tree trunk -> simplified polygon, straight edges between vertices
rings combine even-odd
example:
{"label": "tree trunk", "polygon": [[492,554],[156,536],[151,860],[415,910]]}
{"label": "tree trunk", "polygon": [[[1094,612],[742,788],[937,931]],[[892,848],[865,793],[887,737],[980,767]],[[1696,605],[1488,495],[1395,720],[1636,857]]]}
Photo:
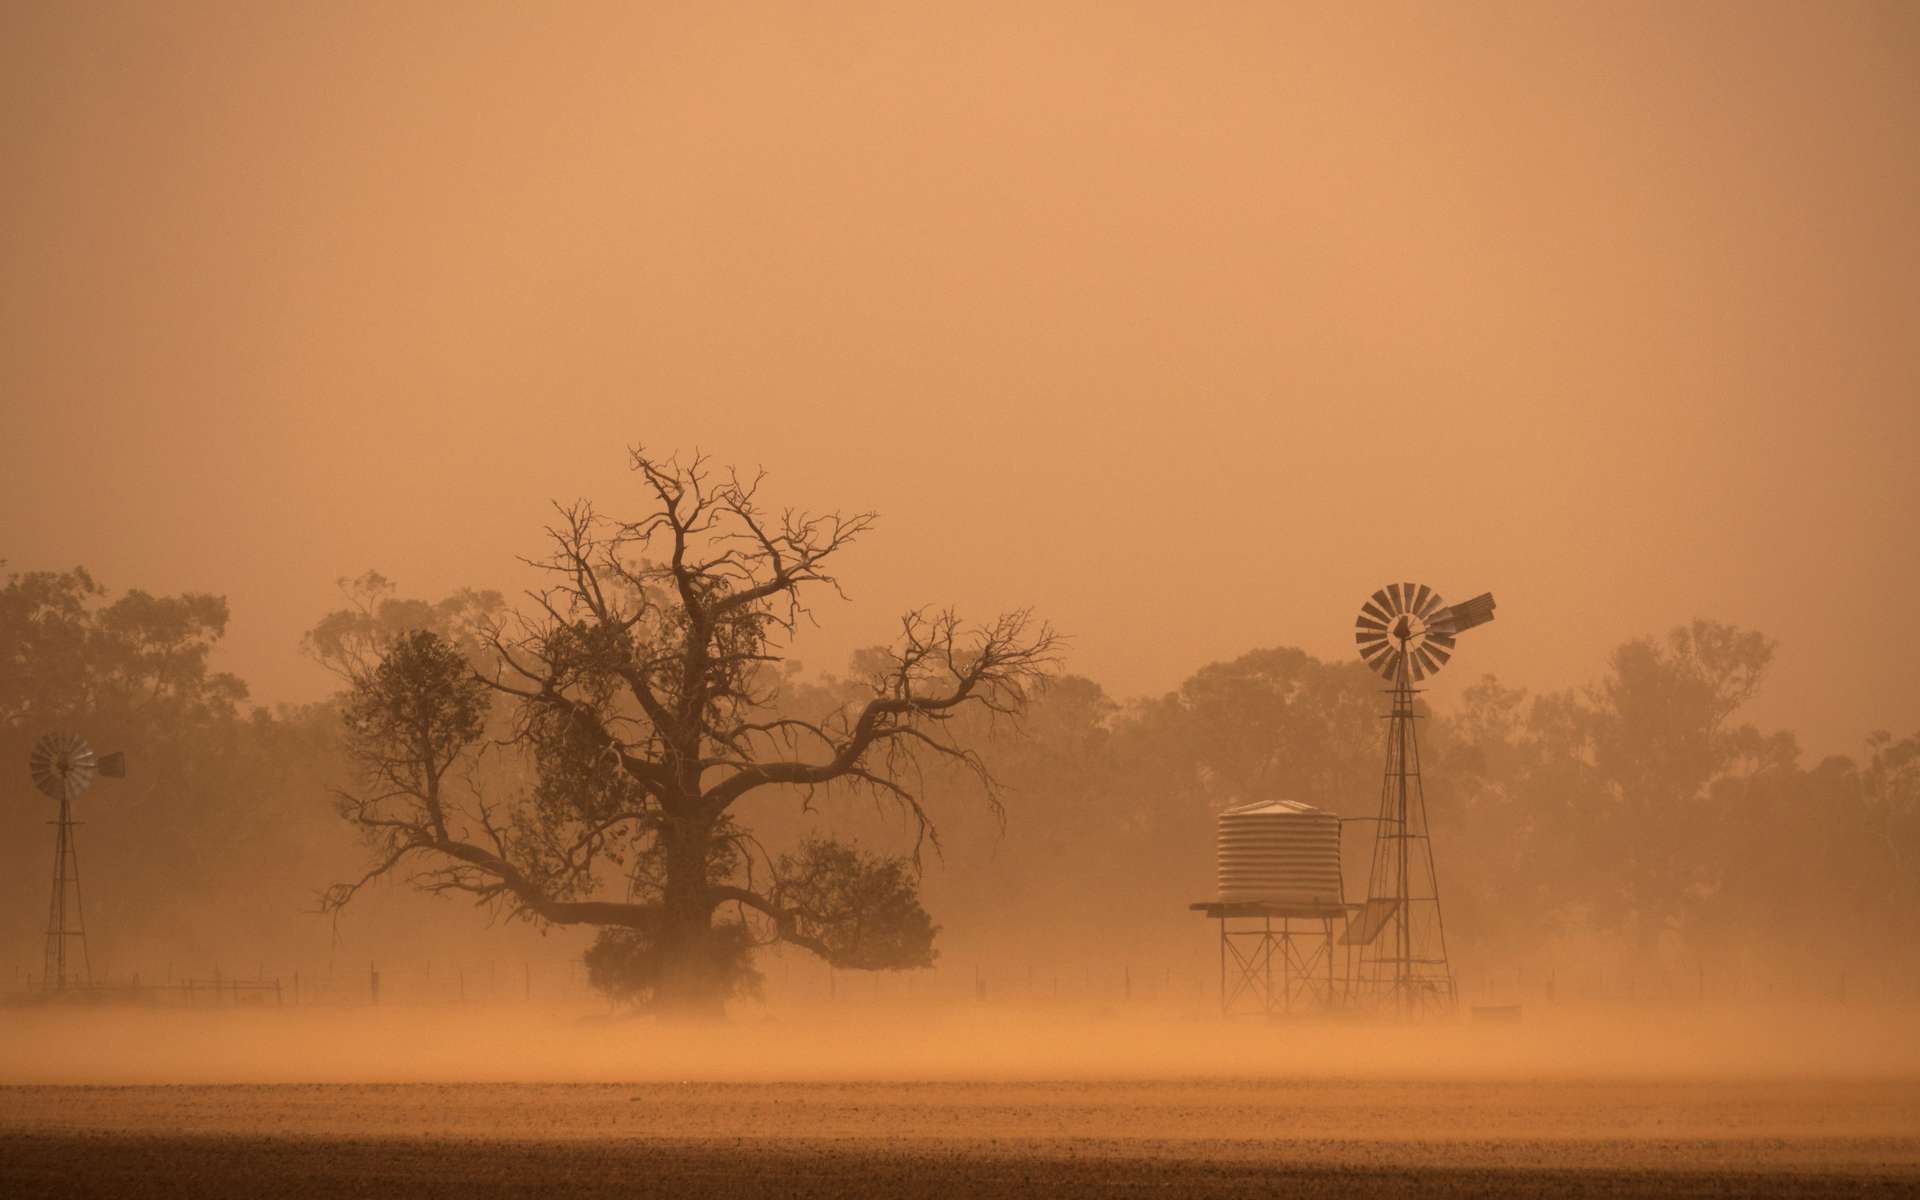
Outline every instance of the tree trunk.
{"label": "tree trunk", "polygon": [[712,943],[711,908],[706,899],[710,829],[677,823],[663,832],[666,872],[663,901],[663,921],[660,933],[661,973],[655,996],[655,1009],[664,1016],[691,1019],[720,1019],[729,985]]}

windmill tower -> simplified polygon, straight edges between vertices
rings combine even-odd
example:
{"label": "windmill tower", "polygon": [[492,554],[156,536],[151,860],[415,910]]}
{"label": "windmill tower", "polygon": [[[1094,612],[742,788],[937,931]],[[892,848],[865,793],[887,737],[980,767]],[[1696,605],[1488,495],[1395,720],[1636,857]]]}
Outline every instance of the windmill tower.
{"label": "windmill tower", "polygon": [[1450,607],[1428,586],[1395,583],[1376,592],[1363,605],[1356,621],[1356,642],[1363,660],[1389,682],[1385,765],[1367,900],[1341,940],[1359,950],[1352,986],[1357,1002],[1403,1017],[1453,1010],[1457,995],[1449,961],[1421,776],[1414,697],[1423,689],[1415,687],[1450,660],[1458,634],[1493,619],[1495,604],[1490,592]]}
{"label": "windmill tower", "polygon": [[[120,752],[97,757],[85,740],[74,734],[54,733],[41,736],[30,753],[29,768],[37,789],[59,802],[52,890],[49,911],[42,982],[42,990],[59,991],[91,983],[90,961],[85,938],[72,803],[91,783],[96,774],[117,779],[125,777],[125,760]],[[77,960],[70,947],[77,942]]]}

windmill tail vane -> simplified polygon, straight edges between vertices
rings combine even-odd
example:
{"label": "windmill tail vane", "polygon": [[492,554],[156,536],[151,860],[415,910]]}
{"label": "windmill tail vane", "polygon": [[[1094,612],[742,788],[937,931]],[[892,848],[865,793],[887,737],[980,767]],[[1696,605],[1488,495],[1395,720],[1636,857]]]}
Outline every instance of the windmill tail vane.
{"label": "windmill tail vane", "polygon": [[1478,626],[1494,619],[1495,600],[1490,592],[1449,607],[1447,622],[1455,633]]}

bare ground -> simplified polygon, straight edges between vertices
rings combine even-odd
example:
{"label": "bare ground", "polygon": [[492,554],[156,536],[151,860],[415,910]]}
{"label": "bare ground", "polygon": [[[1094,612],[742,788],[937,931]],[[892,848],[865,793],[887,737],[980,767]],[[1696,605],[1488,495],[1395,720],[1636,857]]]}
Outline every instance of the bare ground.
{"label": "bare ground", "polygon": [[1920,1195],[1920,1084],[1897,1082],[1398,1082],[1204,1080],[1191,1082],[462,1084],[32,1087],[0,1088],[0,1194],[28,1196],[416,1196],[577,1195],[766,1196],[1259,1195]]}

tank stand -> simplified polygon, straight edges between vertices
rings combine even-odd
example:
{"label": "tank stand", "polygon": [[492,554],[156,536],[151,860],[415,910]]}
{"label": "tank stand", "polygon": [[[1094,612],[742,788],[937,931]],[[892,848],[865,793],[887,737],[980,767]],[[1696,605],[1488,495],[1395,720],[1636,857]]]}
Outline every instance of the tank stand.
{"label": "tank stand", "polygon": [[1256,903],[1201,902],[1189,906],[1218,921],[1220,942],[1220,1010],[1222,1017],[1255,1016],[1268,1018],[1334,1010],[1345,1003],[1348,975],[1336,946],[1346,924],[1347,910],[1343,905],[1287,906]]}

